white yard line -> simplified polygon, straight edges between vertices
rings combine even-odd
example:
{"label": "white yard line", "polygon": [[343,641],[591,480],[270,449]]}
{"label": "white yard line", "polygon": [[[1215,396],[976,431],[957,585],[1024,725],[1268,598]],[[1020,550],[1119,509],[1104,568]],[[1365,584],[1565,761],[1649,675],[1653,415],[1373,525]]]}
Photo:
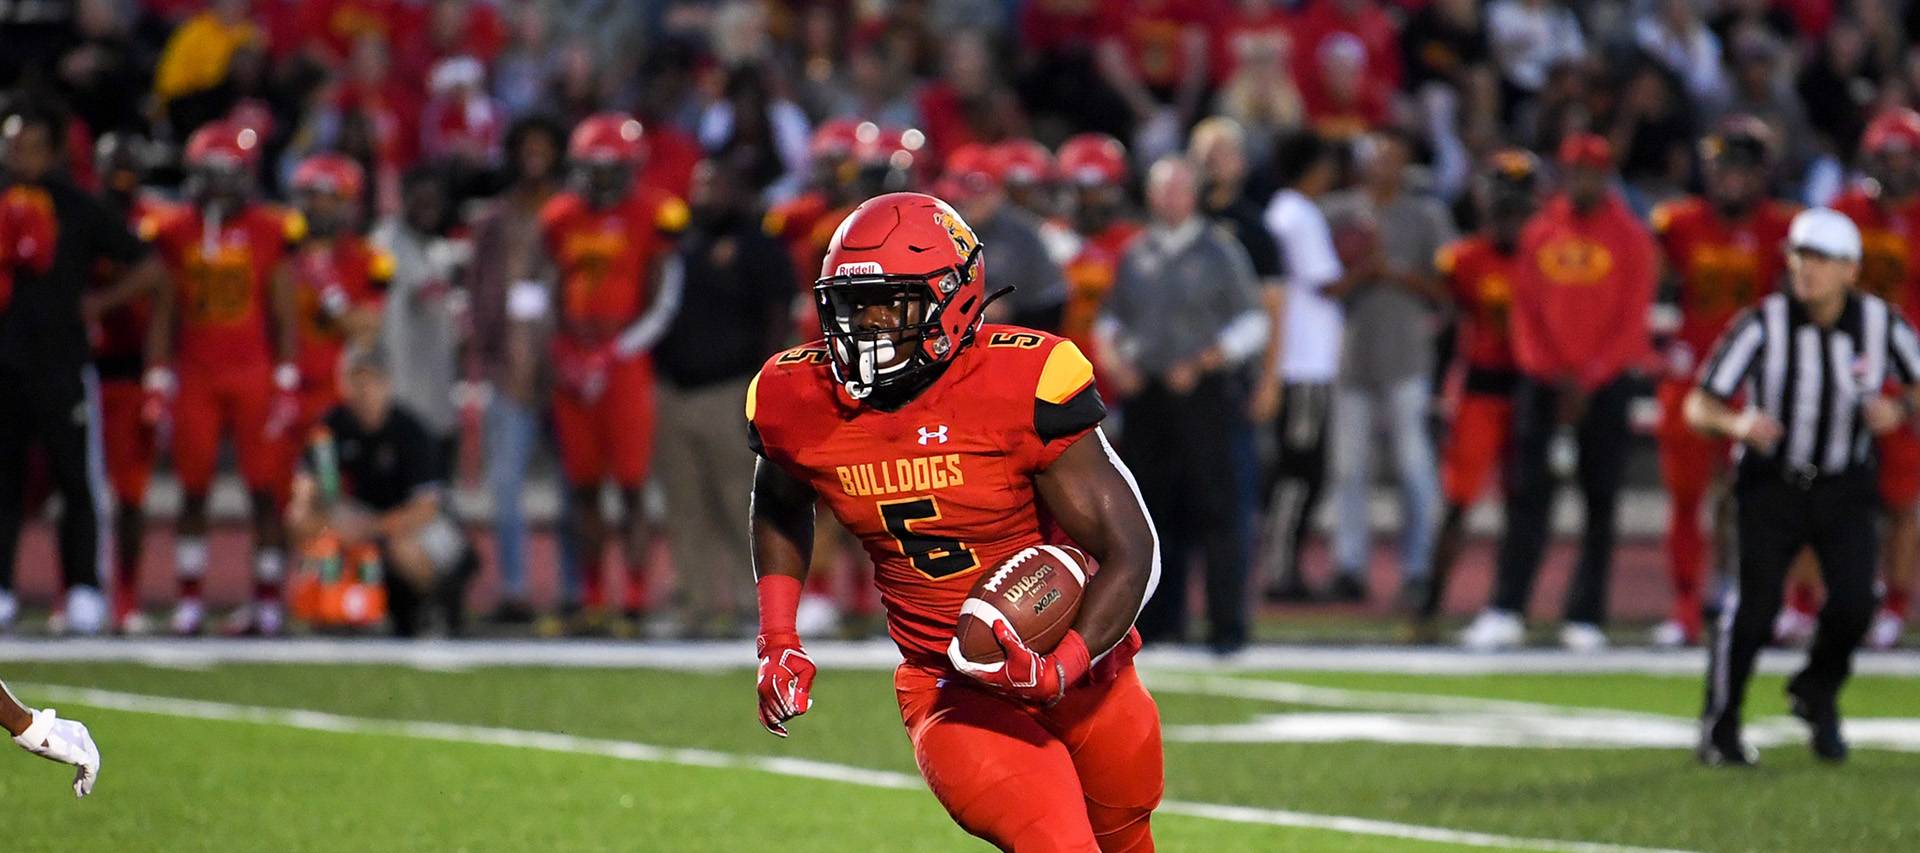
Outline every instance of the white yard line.
{"label": "white yard line", "polygon": [[[544,732],[426,721],[387,720],[300,709],[272,708],[57,685],[20,683],[14,686],[43,699],[121,711],[196,719],[242,722],[324,732],[394,736],[439,741],[490,745],[675,765],[747,770],[888,789],[923,790],[920,778],[907,774],[812,760],[736,754],[704,749],[678,748]],[[1283,826],[1478,847],[1512,848],[1571,853],[1677,853],[1673,851],[1598,843],[1517,837],[1354,817],[1208,803],[1164,801],[1160,812],[1232,823]]]}
{"label": "white yard line", "polygon": [[[0,662],[119,661],[190,669],[224,663],[379,664],[439,670],[492,666],[651,668],[706,670],[750,667],[754,660],[750,641],[662,642],[506,640],[418,641],[380,639],[184,640],[146,638],[138,639],[0,639]],[[1147,672],[1235,674],[1257,671],[1327,671],[1427,675],[1598,673],[1699,676],[1705,669],[1705,652],[1619,649],[1581,656],[1552,648],[1480,655],[1446,648],[1281,646],[1263,645],[1224,660],[1202,652],[1176,648],[1148,650],[1139,659]],[[808,641],[810,655],[822,668],[878,670],[893,668],[901,659],[890,641]],[[1920,678],[1920,650],[1859,654],[1855,668],[1857,674]],[[1768,649],[1761,656],[1758,671],[1779,674],[1794,672],[1804,661],[1804,652]]]}

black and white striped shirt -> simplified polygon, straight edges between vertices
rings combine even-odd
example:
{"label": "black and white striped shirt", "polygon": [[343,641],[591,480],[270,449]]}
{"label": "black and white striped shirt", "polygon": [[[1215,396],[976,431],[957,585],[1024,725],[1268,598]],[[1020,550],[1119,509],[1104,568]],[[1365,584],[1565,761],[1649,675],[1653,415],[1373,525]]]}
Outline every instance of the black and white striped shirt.
{"label": "black and white striped shirt", "polygon": [[1840,317],[1829,329],[1818,326],[1799,302],[1777,292],[1738,316],[1728,327],[1698,375],[1698,388],[1726,403],[1743,390],[1749,403],[1784,426],[1783,438],[1768,455],[1744,447],[1742,451],[1799,476],[1840,474],[1870,462],[1873,443],[1860,411],[1861,400],[1883,388],[1890,378],[1904,388],[1920,380],[1920,338],[1901,315],[1878,297],[1851,291]]}

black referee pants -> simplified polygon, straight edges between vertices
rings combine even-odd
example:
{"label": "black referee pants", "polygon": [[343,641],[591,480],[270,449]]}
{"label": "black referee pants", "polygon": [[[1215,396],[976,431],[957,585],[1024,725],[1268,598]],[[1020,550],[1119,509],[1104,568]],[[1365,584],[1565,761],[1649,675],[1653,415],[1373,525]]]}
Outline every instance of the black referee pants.
{"label": "black referee pants", "polygon": [[1874,476],[1870,469],[1818,479],[1804,486],[1787,482],[1778,472],[1742,469],[1736,488],[1739,564],[1734,598],[1723,607],[1712,644],[1703,722],[1723,732],[1737,733],[1748,681],[1758,652],[1771,640],[1774,620],[1781,606],[1788,569],[1804,547],[1812,546],[1828,593],[1805,668],[1791,681],[1794,690],[1814,700],[1832,700],[1851,673],[1852,655],[1868,627],[1875,606],[1873,584],[1876,561],[1878,501]]}
{"label": "black referee pants", "polygon": [[[1506,494],[1506,533],[1499,550],[1493,608],[1524,615],[1548,541],[1557,487],[1551,467],[1551,442],[1558,427],[1559,391],[1551,385],[1524,376],[1515,388],[1512,438],[1504,471]],[[1617,378],[1590,394],[1584,414],[1574,426],[1578,448],[1577,481],[1584,500],[1585,525],[1578,563],[1565,597],[1565,621],[1599,625],[1605,622],[1618,499],[1629,442],[1627,411],[1632,392],[1626,380]]]}
{"label": "black referee pants", "polygon": [[99,442],[97,384],[91,367],[78,366],[24,370],[0,363],[0,591],[12,590],[19,538],[24,521],[29,451],[35,446],[44,447],[56,492],[62,499],[58,530],[58,550],[66,586],[100,586],[101,549],[106,538],[100,528],[109,500]]}
{"label": "black referee pants", "polygon": [[1127,402],[1119,452],[1134,474],[1161,543],[1162,576],[1155,594],[1145,605],[1137,624],[1145,640],[1183,641],[1187,620],[1187,569],[1194,550],[1204,559],[1208,645],[1231,650],[1246,644],[1249,609],[1245,519],[1247,515],[1239,474],[1234,465],[1234,431],[1241,421],[1240,400],[1227,376],[1216,373],[1205,378],[1189,395],[1177,395],[1156,381]]}

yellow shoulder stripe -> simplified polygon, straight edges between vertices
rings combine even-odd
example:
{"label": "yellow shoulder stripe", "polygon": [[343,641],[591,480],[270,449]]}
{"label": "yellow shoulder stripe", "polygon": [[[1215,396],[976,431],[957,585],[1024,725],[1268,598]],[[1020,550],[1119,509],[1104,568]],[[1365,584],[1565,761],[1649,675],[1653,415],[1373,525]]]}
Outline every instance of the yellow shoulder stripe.
{"label": "yellow shoulder stripe", "polygon": [[760,373],[756,372],[750,383],[746,393],[745,408],[745,417],[750,422],[754,421],[757,405],[757,389]]}
{"label": "yellow shoulder stripe", "polygon": [[287,211],[283,220],[285,239],[291,242],[299,242],[305,240],[309,232],[309,227],[307,221],[303,215],[297,211]]}
{"label": "yellow shoulder stripe", "polygon": [[1062,404],[1086,387],[1093,378],[1093,369],[1091,364],[1072,341],[1061,341],[1051,351],[1041,372],[1035,393],[1036,398],[1049,403]]}

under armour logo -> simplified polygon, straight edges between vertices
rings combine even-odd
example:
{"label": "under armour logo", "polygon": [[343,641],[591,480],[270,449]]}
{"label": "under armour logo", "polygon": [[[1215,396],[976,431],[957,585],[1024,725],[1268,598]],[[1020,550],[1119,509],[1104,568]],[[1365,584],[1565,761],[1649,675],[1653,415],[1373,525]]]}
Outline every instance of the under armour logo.
{"label": "under armour logo", "polygon": [[944,444],[948,442],[948,425],[942,424],[937,429],[931,430],[926,427],[918,427],[918,443],[923,446],[933,443]]}

